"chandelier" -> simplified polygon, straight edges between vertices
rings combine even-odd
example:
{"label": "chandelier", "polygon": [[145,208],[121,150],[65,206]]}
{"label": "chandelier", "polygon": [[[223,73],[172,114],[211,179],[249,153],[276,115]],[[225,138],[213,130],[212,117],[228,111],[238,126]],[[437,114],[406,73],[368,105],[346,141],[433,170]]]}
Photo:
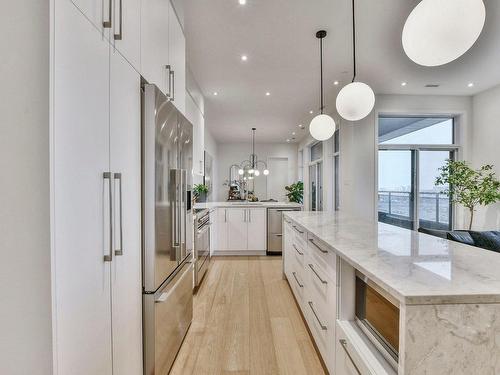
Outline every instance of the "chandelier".
{"label": "chandelier", "polygon": [[255,153],[255,134],[256,128],[252,128],[252,152],[249,157],[249,159],[243,161],[238,164],[234,164],[232,167],[238,167],[238,175],[244,180],[252,180],[260,175],[262,170],[263,175],[269,175],[269,171],[267,168],[267,163],[259,159]]}

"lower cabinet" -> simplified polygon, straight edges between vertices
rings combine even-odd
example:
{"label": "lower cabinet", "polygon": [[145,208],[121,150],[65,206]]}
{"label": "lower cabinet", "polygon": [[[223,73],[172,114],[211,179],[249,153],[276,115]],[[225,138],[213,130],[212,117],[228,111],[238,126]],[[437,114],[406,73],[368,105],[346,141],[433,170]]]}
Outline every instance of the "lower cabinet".
{"label": "lower cabinet", "polygon": [[217,208],[216,221],[214,233],[216,238],[213,242],[215,252],[225,252],[236,255],[240,252],[245,255],[251,252],[262,252],[266,251],[267,243],[267,208],[242,208],[236,207],[234,208]]}

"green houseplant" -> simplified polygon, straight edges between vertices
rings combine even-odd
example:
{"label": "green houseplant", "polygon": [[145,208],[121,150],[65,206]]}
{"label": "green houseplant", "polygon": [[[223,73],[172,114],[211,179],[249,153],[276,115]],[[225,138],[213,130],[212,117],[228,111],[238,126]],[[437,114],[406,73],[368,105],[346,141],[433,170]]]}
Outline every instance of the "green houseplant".
{"label": "green houseplant", "polygon": [[436,179],[436,185],[446,185],[447,189],[443,192],[451,198],[452,202],[460,204],[469,210],[470,215],[469,230],[471,230],[474,216],[475,207],[479,205],[484,206],[495,203],[500,200],[500,181],[497,180],[492,165],[482,165],[478,170],[473,169],[464,161],[455,161],[448,159],[443,167],[439,168],[440,174]]}
{"label": "green houseplant", "polygon": [[202,202],[206,201],[206,195],[208,194],[209,190],[207,185],[203,184],[195,184],[193,188],[194,198],[195,202],[198,201]]}
{"label": "green houseplant", "polygon": [[299,181],[295,183],[288,186],[285,186],[285,190],[287,191],[286,195],[288,198],[290,202],[299,203],[301,204],[303,201],[304,186],[302,181]]}

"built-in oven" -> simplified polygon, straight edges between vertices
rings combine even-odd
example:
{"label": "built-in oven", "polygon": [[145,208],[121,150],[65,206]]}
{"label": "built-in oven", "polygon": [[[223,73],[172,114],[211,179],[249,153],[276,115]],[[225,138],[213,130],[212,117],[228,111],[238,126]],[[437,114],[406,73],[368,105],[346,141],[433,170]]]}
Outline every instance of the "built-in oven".
{"label": "built-in oven", "polygon": [[392,296],[363,274],[356,270],[356,288],[355,309],[356,321],[361,329],[369,339],[392,366],[397,370],[399,354],[399,329],[400,313],[399,302]]}
{"label": "built-in oven", "polygon": [[209,266],[210,258],[210,215],[209,210],[201,210],[196,213],[195,226],[194,255],[195,264],[194,283],[195,287],[198,287]]}

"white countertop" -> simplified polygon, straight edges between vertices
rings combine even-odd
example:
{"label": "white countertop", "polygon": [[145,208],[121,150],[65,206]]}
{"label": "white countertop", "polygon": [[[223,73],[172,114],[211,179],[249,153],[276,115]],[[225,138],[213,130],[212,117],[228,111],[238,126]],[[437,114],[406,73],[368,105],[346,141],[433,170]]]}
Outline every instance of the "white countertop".
{"label": "white countertop", "polygon": [[226,201],[224,202],[212,202],[196,203],[194,206],[195,209],[211,209],[213,208],[246,207],[254,208],[259,207],[271,208],[275,207],[294,208],[300,208],[303,206],[297,203],[283,202],[257,202],[235,201]]}
{"label": "white countertop", "polygon": [[500,302],[500,253],[486,250],[443,239],[390,225],[362,220],[339,213],[307,212],[286,212],[285,215],[333,248],[340,256],[391,294],[404,304],[435,304]]}

